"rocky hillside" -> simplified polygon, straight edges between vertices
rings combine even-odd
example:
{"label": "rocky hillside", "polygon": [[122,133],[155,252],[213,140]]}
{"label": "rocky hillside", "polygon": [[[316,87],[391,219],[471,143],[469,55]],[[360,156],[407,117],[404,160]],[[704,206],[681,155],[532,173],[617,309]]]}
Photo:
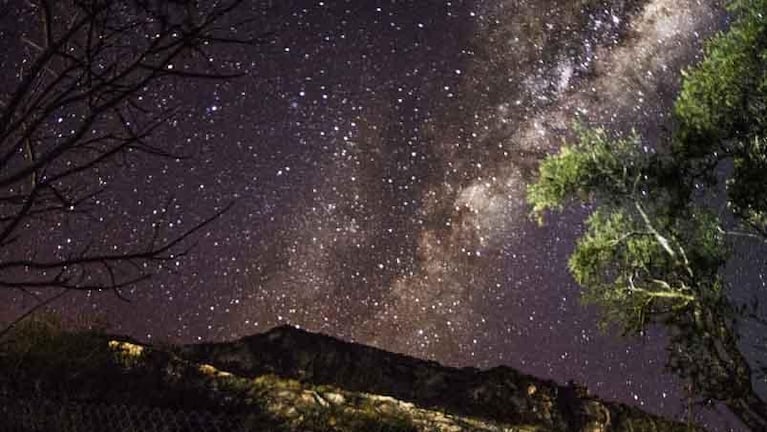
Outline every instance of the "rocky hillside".
{"label": "rocky hillside", "polygon": [[110,430],[115,432],[149,430],[205,432],[215,430],[239,431],[328,432],[362,431],[397,432],[436,431],[452,432],[467,431],[551,432],[562,431],[689,431],[688,426],[671,422],[623,405],[601,401],[578,386],[562,386],[502,367],[484,371],[470,368],[457,369],[285,326],[235,341],[181,346],[150,346],[97,331],[64,331],[47,321],[33,321],[0,342],[0,431],[40,432]]}
{"label": "rocky hillside", "polygon": [[203,362],[244,377],[255,377],[270,374],[317,386],[332,385],[353,392],[383,395],[427,409],[480,419],[501,424],[531,427],[535,430],[560,431],[655,431],[689,430],[688,426],[674,423],[648,414],[627,405],[603,401],[589,394],[586,389],[575,385],[563,386],[527,375],[507,367],[500,367],[484,371],[472,368],[452,368],[358,344],[348,343],[329,336],[307,332],[290,326],[281,326],[266,333],[251,336],[232,342],[189,345],[179,349],[179,355],[197,362]]}

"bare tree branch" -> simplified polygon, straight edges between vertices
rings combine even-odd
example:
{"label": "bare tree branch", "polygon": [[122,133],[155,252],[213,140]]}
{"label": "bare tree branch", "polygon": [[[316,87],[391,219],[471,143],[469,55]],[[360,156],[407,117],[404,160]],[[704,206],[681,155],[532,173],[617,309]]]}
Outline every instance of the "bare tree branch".
{"label": "bare tree branch", "polygon": [[[192,237],[222,216],[233,204],[226,205],[191,227],[175,232],[162,222],[164,215],[144,222],[145,238],[137,245],[112,248],[96,235],[80,240],[76,251],[60,252],[41,250],[25,239],[53,226],[67,226],[66,222],[89,217],[103,226],[111,222],[95,217],[96,200],[108,187],[98,179],[103,169],[118,167],[130,156],[180,159],[186,156],[175,154],[173,143],[156,142],[152,138],[179,113],[174,107],[158,109],[143,101],[159,85],[194,80],[231,79],[243,76],[241,72],[220,67],[213,68],[201,54],[204,46],[224,45],[253,46],[264,42],[264,35],[233,31],[231,26],[246,23],[231,15],[245,0],[165,2],[102,0],[33,0],[30,7],[38,16],[39,31],[26,36],[27,51],[34,57],[21,72],[19,83],[0,104],[0,287],[40,299],[32,309],[24,312],[14,324],[71,291],[109,291],[125,301],[124,290],[136,286],[190,251]],[[50,290],[59,290],[51,297],[40,294]]]}

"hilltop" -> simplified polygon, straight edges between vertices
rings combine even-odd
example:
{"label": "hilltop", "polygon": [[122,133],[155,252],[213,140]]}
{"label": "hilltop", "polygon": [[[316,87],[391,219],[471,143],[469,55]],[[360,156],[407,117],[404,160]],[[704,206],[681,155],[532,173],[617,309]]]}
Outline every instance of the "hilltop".
{"label": "hilltop", "polygon": [[578,385],[563,386],[504,367],[490,369],[454,368],[286,326],[233,341],[176,346],[153,346],[95,331],[66,332],[38,322],[22,330],[5,342],[0,353],[0,397],[5,425],[22,431],[95,430],[85,426],[95,425],[119,431],[140,427],[167,430],[389,431],[658,431],[690,430],[686,426],[663,419],[625,405],[600,400]]}

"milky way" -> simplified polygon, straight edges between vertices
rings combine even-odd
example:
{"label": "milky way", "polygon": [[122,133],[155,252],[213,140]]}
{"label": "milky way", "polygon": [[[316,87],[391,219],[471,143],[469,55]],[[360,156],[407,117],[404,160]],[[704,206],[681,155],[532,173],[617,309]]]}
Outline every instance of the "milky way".
{"label": "milky way", "polygon": [[[578,289],[566,273],[566,258],[579,231],[582,212],[576,209],[540,228],[529,221],[523,193],[541,157],[560,146],[574,118],[623,130],[637,128],[652,140],[665,126],[682,67],[696,60],[702,40],[722,24],[721,8],[691,0],[620,1],[492,0],[484,1],[286,1],[252,4],[247,11],[270,37],[258,47],[220,50],[211,60],[246,73],[244,78],[222,82],[177,82],[152,91],[147,97],[160,106],[178,104],[185,113],[154,138],[177,144],[191,158],[176,160],[132,160],[124,171],[104,174],[110,193],[98,205],[111,222],[104,235],[120,243],[136,242],[142,235],[141,222],[154,213],[168,211],[178,226],[190,225],[231,201],[236,206],[198,237],[193,254],[178,260],[173,270],[130,292],[131,304],[100,294],[64,301],[61,310],[107,314],[115,329],[145,340],[193,341],[234,338],[285,323],[454,365],[490,366],[504,363],[543,377],[581,382],[598,394],[673,416],[683,415],[684,391],[672,376],[658,372],[665,360],[662,332],[653,330],[642,340],[626,340],[596,331],[597,313],[578,304]],[[88,233],[58,229],[39,233],[42,244],[65,249],[84,240]],[[34,35],[34,28],[16,24],[2,34],[3,48],[17,46],[22,35]],[[25,53],[11,49],[19,58],[3,58],[6,72],[18,70]],[[14,296],[11,313],[29,305],[24,298]]]}

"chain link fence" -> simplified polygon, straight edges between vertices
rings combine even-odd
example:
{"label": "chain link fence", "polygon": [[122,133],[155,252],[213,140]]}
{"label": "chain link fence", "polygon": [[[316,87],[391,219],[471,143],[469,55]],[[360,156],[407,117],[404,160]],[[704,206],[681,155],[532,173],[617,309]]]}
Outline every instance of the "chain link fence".
{"label": "chain link fence", "polygon": [[181,410],[134,405],[78,402],[41,397],[14,397],[7,395],[0,395],[0,432],[188,432],[249,432],[274,430],[264,423],[263,417],[256,414],[231,414],[200,410]]}

